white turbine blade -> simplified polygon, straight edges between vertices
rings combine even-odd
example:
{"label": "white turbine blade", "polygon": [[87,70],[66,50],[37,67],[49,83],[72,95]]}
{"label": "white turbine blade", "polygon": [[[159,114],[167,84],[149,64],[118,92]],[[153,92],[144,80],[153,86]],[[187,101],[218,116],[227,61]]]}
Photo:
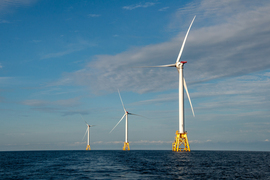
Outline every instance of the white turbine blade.
{"label": "white turbine blade", "polygon": [[85,133],[82,139],[83,140],[86,135],[86,134],[88,130],[88,128],[87,128]]}
{"label": "white turbine blade", "polygon": [[189,33],[191,27],[193,23],[193,21],[194,21],[196,16],[195,15],[190,25],[185,37],[181,48],[177,59],[176,62],[177,63],[178,63],[181,57],[185,44],[187,37]]}
{"label": "white turbine blade", "polygon": [[119,96],[124,110],[126,113],[126,110],[124,106],[124,104],[121,97],[119,89],[118,90]]}
{"label": "white turbine blade", "polygon": [[166,64],[168,65],[164,65],[152,66],[141,66],[136,68],[145,68],[158,67],[176,67],[176,65],[174,64]]}
{"label": "white turbine blade", "polygon": [[186,92],[189,100],[192,112],[194,117],[195,117],[194,111],[193,108],[189,94],[186,83],[184,78],[183,77],[184,87]]}
{"label": "white turbine blade", "polygon": [[122,120],[125,116],[126,114],[126,112],[115,126],[109,133],[111,133]]}

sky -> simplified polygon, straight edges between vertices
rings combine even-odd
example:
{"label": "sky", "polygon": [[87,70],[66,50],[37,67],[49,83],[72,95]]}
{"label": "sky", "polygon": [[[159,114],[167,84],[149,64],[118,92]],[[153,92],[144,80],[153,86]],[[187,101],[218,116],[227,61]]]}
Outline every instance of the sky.
{"label": "sky", "polygon": [[170,0],[135,1],[114,0],[110,1],[38,0],[0,0],[0,151],[47,150],[85,150],[87,138],[83,138],[87,127],[84,121],[95,126],[90,129],[90,144],[92,150],[121,150],[123,146],[125,121],[123,121],[109,134],[124,113],[117,91],[119,88],[126,110],[142,116],[129,116],[129,140],[131,150],[170,150],[178,127],[178,73],[176,68],[138,68],[142,66],[151,66],[175,63],[184,38],[192,19],[196,15],[180,61],[187,61],[184,68],[184,74],[195,113],[194,118],[185,93],[185,128],[187,132],[191,150],[225,150],[270,151],[270,27],[270,1],[266,0],[257,1],[249,0]]}

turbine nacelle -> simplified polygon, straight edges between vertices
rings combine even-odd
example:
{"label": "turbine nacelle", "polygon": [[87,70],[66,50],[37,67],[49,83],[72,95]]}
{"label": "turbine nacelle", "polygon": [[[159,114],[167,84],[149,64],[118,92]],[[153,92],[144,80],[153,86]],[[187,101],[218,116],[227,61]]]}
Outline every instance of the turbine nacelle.
{"label": "turbine nacelle", "polygon": [[186,61],[180,61],[182,62],[177,62],[175,63],[175,67],[178,69],[182,69],[184,64],[188,62]]}

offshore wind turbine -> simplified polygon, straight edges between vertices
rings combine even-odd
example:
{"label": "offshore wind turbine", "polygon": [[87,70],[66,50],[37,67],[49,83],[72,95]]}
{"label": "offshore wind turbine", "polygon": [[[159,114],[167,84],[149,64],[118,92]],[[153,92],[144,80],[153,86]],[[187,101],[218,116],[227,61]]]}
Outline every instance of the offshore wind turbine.
{"label": "offshore wind turbine", "polygon": [[[190,25],[186,34],[179,53],[175,64],[171,64],[156,66],[147,66],[150,67],[176,67],[177,71],[178,69],[179,77],[179,130],[176,131],[176,134],[174,143],[172,143],[172,150],[175,151],[190,151],[190,149],[187,136],[187,132],[185,131],[184,120],[184,91],[183,89],[184,87],[187,94],[193,115],[195,117],[194,111],[188,91],[186,83],[184,78],[183,73],[184,64],[188,62],[186,61],[180,61],[181,56],[187,39],[189,32],[194,21],[196,17],[195,15]],[[181,145],[185,146],[183,147],[185,148],[181,148]]]}
{"label": "offshore wind turbine", "polygon": [[93,127],[95,125],[89,125],[85,120],[85,122],[87,126],[87,128],[85,134],[83,138],[83,140],[85,136],[88,131],[87,142],[86,150],[91,150],[90,143],[90,127]]}
{"label": "offshore wind turbine", "polygon": [[121,97],[120,92],[118,89],[118,93],[124,110],[124,115],[122,117],[119,121],[109,133],[111,133],[124,118],[125,117],[126,117],[125,126],[125,140],[123,148],[123,150],[130,150],[128,139],[128,115],[135,115],[139,116],[139,115],[128,112],[124,106],[124,104]]}

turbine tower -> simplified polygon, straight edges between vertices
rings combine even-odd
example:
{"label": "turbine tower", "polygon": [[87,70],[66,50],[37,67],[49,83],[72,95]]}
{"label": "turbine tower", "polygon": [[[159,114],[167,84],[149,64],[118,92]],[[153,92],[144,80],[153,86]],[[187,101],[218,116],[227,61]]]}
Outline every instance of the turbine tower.
{"label": "turbine tower", "polygon": [[91,150],[90,143],[90,127],[93,127],[95,125],[89,125],[85,120],[85,122],[87,126],[87,128],[85,134],[83,138],[83,140],[85,136],[88,131],[87,142],[86,150]]}
{"label": "turbine tower", "polygon": [[[150,67],[176,67],[177,71],[178,69],[179,77],[179,130],[176,131],[175,141],[172,144],[172,150],[175,151],[190,151],[190,149],[187,136],[187,132],[185,131],[184,120],[184,87],[187,94],[189,100],[193,115],[195,117],[194,111],[188,91],[185,80],[183,74],[183,72],[184,64],[188,62],[186,61],[180,61],[181,56],[185,45],[186,40],[194,20],[195,20],[195,15],[190,25],[186,34],[181,48],[179,53],[175,64],[162,65],[158,66],[147,66]],[[181,146],[183,145],[184,147],[182,148]]]}
{"label": "turbine tower", "polygon": [[124,104],[121,97],[119,90],[118,89],[118,93],[122,104],[124,110],[124,114],[117,124],[114,127],[110,132],[111,133],[124,118],[125,117],[126,117],[125,128],[125,140],[123,148],[123,150],[130,150],[128,139],[128,115],[135,115],[140,116],[136,114],[134,114],[129,112],[125,109]]}

